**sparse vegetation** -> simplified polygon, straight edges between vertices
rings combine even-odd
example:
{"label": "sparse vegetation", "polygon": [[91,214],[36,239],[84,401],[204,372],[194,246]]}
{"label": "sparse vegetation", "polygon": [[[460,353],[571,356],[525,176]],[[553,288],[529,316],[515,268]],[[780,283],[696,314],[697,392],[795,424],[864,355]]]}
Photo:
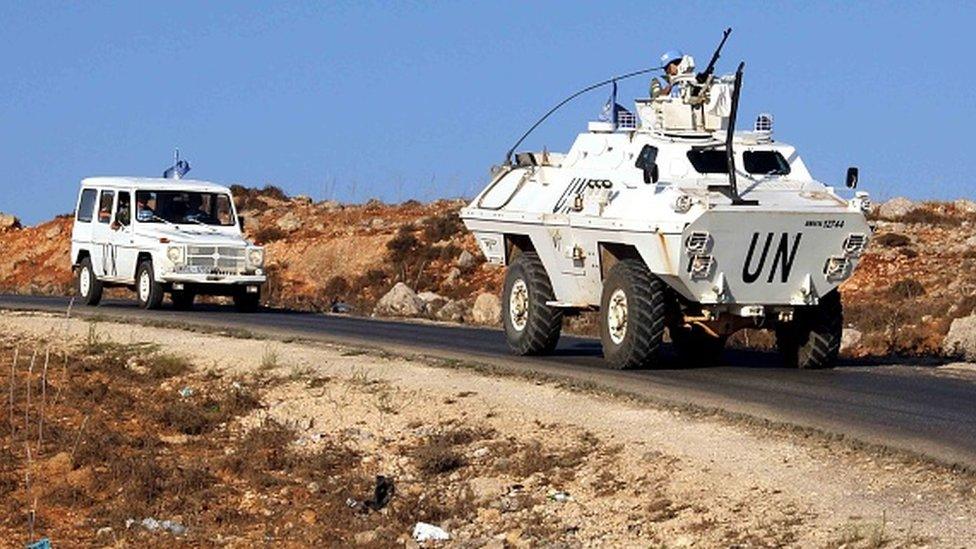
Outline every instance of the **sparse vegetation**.
{"label": "sparse vegetation", "polygon": [[279,355],[276,347],[273,344],[269,343],[265,345],[261,360],[260,366],[261,370],[271,370],[276,369],[279,365]]}

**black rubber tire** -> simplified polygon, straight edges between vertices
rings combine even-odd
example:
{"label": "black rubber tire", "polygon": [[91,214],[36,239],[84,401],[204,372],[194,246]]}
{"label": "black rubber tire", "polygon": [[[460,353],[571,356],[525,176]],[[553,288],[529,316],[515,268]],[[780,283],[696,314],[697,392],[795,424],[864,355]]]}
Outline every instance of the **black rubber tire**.
{"label": "black rubber tire", "polygon": [[[76,292],[85,305],[96,306],[101,302],[104,287],[102,282],[98,280],[95,274],[89,257],[84,257],[80,263],[76,273]],[[83,275],[88,277],[88,292],[86,296],[82,291],[82,287],[81,283]]]}
{"label": "black rubber tire", "polygon": [[808,369],[823,369],[835,367],[838,358],[843,328],[843,310],[839,291],[834,291],[821,298],[818,305],[797,310],[791,322],[778,324],[776,328],[777,346],[786,366],[791,368]]}
{"label": "black rubber tire", "polygon": [[260,303],[260,293],[246,293],[243,289],[234,295],[233,299],[235,308],[238,312],[245,313],[253,313],[258,311]]}
{"label": "black rubber tire", "polygon": [[[136,277],[136,290],[137,300],[140,308],[150,310],[160,308],[165,296],[163,285],[155,281],[154,269],[151,261],[145,260],[138,265]],[[149,277],[148,286],[148,295],[144,297],[140,290],[140,286],[144,275]]]}
{"label": "black rubber tire", "polygon": [[[507,268],[502,299],[502,314],[505,333],[510,350],[517,355],[543,355],[553,352],[558,342],[562,327],[563,313],[561,309],[545,304],[555,299],[549,276],[536,252],[523,252]],[[513,323],[511,311],[511,296],[512,290],[518,280],[522,280],[526,286],[528,297],[525,325],[520,331]]]}
{"label": "black rubber tire", "polygon": [[193,307],[196,295],[192,292],[183,290],[185,291],[172,291],[170,296],[174,309],[179,310],[191,310]]}
{"label": "black rubber tire", "polygon": [[682,366],[690,367],[713,366],[721,363],[726,341],[725,337],[712,335],[701,327],[696,325],[682,327],[674,326],[669,327],[669,333],[675,353]]}
{"label": "black rubber tire", "polygon": [[[656,367],[661,364],[661,352],[666,320],[666,285],[649,271],[642,261],[634,259],[626,259],[613,266],[604,281],[601,302],[601,339],[605,361],[608,366],[617,369],[627,369]],[[611,336],[608,318],[611,298],[617,290],[622,290],[626,301],[626,322],[623,335],[619,343]]]}

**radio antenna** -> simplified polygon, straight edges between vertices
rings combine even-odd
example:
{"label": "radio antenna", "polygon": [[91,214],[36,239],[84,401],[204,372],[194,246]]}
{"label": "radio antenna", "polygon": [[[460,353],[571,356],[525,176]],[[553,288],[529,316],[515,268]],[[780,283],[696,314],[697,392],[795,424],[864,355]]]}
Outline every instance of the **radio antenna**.
{"label": "radio antenna", "polygon": [[[506,153],[505,164],[510,164],[512,155],[517,147],[540,125],[551,115],[564,105],[579,96],[587,92],[609,84],[654,71],[663,69],[663,66],[659,66],[640,70],[616,76],[607,80],[596,83],[579,90],[558,103],[547,112],[530,127]],[[612,110],[616,106],[611,106]]]}

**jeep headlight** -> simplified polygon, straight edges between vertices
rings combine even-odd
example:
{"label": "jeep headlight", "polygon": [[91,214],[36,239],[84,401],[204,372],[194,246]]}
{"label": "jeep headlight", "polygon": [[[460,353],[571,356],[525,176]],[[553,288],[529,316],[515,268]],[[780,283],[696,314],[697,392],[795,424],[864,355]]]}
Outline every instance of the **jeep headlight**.
{"label": "jeep headlight", "polygon": [[256,267],[262,267],[264,260],[264,250],[261,248],[250,248],[248,251],[247,256],[249,264]]}
{"label": "jeep headlight", "polygon": [[183,263],[184,257],[183,248],[180,246],[168,246],[166,254],[168,259],[174,264],[178,265]]}

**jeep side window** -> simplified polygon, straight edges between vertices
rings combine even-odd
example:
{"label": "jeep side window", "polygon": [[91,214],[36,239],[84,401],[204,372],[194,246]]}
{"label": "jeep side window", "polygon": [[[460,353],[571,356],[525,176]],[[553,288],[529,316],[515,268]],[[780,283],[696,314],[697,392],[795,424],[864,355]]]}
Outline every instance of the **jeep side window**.
{"label": "jeep side window", "polygon": [[98,222],[107,224],[111,222],[113,201],[114,197],[114,191],[110,191],[102,190],[100,197],[98,215]]}
{"label": "jeep side window", "polygon": [[91,222],[97,195],[97,191],[94,189],[84,189],[81,194],[78,208],[76,214],[76,220],[79,222],[87,223]]}
{"label": "jeep side window", "polygon": [[117,210],[115,219],[118,224],[122,226],[129,226],[131,221],[131,207],[130,192],[120,192],[118,199]]}

